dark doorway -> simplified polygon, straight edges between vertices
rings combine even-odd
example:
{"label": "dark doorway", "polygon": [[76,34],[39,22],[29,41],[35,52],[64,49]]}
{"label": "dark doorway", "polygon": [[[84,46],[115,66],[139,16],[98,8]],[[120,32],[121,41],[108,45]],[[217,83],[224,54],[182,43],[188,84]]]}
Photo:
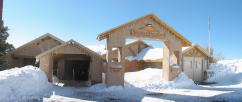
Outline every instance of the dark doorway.
{"label": "dark doorway", "polygon": [[88,81],[89,69],[90,60],[66,60],[65,63],[65,79],[68,80],[83,81]]}
{"label": "dark doorway", "polygon": [[23,66],[31,65],[36,67],[40,67],[38,66],[40,65],[35,63],[36,59],[34,58],[24,58],[23,62]]}
{"label": "dark doorway", "polygon": [[56,61],[54,61],[53,66],[53,75],[57,76],[58,66],[58,62]]}

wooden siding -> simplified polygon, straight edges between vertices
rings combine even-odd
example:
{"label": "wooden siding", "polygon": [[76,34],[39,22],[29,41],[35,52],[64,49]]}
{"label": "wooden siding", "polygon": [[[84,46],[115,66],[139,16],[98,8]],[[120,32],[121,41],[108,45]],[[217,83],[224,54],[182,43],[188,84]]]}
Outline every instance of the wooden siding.
{"label": "wooden siding", "polygon": [[11,67],[23,67],[24,65],[24,59],[26,58],[30,58],[35,59],[35,57],[39,54],[44,52],[63,43],[62,41],[58,40],[54,37],[51,35],[48,34],[43,36],[42,35],[41,39],[38,39],[38,38],[32,41],[30,42],[32,43],[28,43],[19,48],[18,48],[14,51],[9,53],[7,59],[10,63]]}
{"label": "wooden siding", "polygon": [[[50,57],[46,57],[49,58],[48,60],[50,60],[51,57],[58,55],[63,55],[70,56],[67,58],[70,58],[71,55],[75,55],[79,54],[89,56],[91,59],[89,69],[89,78],[90,78],[89,82],[92,84],[96,83],[100,83],[102,80],[102,75],[104,64],[103,66],[104,62],[102,58],[102,57],[97,54],[93,54],[93,52],[90,52],[91,50],[85,47],[82,46],[81,47],[79,43],[71,41],[69,41],[62,45],[60,45],[52,49],[46,53],[42,54],[40,55],[42,56],[37,56],[38,59],[40,59],[40,68],[44,70],[49,77],[47,78],[51,79],[52,77],[53,72],[49,72],[51,71],[49,70],[54,68],[52,66],[46,67],[43,66],[47,63],[49,62],[43,61],[45,59],[46,61],[46,58],[45,56],[49,56]],[[63,60],[62,63],[59,64],[62,70],[63,68]],[[65,73],[62,71],[57,72],[60,74],[61,74]],[[52,60],[54,59],[53,57]],[[51,56],[52,55],[54,56]]]}

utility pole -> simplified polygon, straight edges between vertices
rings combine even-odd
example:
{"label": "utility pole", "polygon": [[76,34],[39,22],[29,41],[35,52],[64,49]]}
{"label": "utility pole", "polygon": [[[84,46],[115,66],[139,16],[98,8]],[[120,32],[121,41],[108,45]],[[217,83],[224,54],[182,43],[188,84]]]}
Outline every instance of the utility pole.
{"label": "utility pole", "polygon": [[210,17],[209,15],[208,22],[208,49],[210,56],[211,54],[211,41],[210,43],[211,39],[211,26],[210,21]]}
{"label": "utility pole", "polygon": [[3,28],[3,21],[2,17],[3,13],[3,0],[0,0],[0,28]]}

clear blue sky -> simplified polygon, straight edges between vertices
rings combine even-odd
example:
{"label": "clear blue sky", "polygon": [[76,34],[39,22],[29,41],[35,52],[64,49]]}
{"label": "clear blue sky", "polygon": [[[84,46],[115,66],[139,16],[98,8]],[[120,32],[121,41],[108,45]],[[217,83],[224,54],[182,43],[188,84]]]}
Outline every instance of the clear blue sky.
{"label": "clear blue sky", "polygon": [[[39,36],[46,33],[50,33],[66,41],[70,39],[74,39],[84,45],[105,44],[105,41],[97,42],[96,38],[98,34],[114,27],[150,13],[154,13],[162,20],[172,27],[192,42],[196,44],[200,44],[202,46],[206,45],[208,41],[208,17],[211,16],[212,36],[212,44],[216,51],[224,54],[226,59],[235,59],[242,58],[242,0],[188,0],[114,0],[60,0],[4,0],[4,9],[3,18],[6,26],[10,27],[10,36],[8,40],[11,43],[16,47],[30,41]],[[154,42],[150,42],[158,47],[160,43]]]}

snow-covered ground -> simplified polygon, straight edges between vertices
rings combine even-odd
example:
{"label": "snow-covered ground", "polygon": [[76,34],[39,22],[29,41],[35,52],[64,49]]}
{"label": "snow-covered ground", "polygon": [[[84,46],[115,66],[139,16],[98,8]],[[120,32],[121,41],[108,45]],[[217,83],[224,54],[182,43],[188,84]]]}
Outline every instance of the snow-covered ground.
{"label": "snow-covered ground", "polygon": [[149,68],[141,71],[125,73],[125,87],[119,86],[115,86],[106,88],[104,84],[97,84],[92,86],[88,88],[62,87],[52,85],[48,83],[46,78],[41,71],[33,67],[17,68],[0,72],[0,102],[8,102],[17,101],[22,102],[27,100],[31,102],[39,101],[52,102],[82,102],[84,101],[115,102],[171,102],[175,101],[182,102],[241,102],[242,98],[242,60],[224,60],[212,65],[208,71],[214,75],[205,82],[217,82],[216,84],[208,85],[195,85],[192,80],[187,77],[183,72],[176,78],[172,82],[167,82],[162,80],[162,69],[153,69]]}

